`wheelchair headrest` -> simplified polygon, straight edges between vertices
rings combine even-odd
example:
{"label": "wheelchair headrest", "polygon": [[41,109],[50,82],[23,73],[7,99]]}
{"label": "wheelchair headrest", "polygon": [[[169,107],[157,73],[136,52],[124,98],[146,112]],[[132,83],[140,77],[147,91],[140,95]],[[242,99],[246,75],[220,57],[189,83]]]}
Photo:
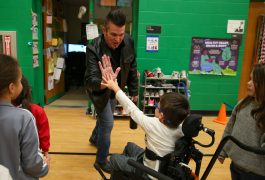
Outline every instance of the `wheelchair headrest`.
{"label": "wheelchair headrest", "polygon": [[202,116],[198,114],[192,114],[188,116],[184,121],[182,125],[182,130],[184,134],[185,137],[189,137],[190,138],[198,136],[200,130],[202,130],[202,126],[201,119],[202,121]]}

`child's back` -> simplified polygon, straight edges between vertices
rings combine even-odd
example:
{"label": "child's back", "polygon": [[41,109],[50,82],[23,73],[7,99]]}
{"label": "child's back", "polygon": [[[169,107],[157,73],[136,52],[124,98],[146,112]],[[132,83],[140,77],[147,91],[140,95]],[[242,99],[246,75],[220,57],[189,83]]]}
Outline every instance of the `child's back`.
{"label": "child's back", "polygon": [[38,143],[32,144],[32,142],[38,142],[38,138],[33,116],[26,110],[14,107],[13,105],[4,102],[0,102],[0,125],[1,129],[0,134],[0,162],[8,168],[11,174],[14,179],[36,179],[28,175],[37,176],[42,176],[46,174],[48,170],[47,165],[43,165],[43,160],[39,153],[37,155],[38,147]]}
{"label": "child's back", "polygon": [[33,115],[29,111],[17,108],[11,104],[11,101],[15,99],[19,95],[22,90],[22,86],[21,81],[22,77],[22,73],[17,61],[14,59],[12,57],[0,54],[0,130],[0,164],[8,168],[13,179],[17,179],[21,180],[28,179],[37,179],[42,176],[46,175],[48,171],[47,160],[40,154],[38,150],[39,142]]}

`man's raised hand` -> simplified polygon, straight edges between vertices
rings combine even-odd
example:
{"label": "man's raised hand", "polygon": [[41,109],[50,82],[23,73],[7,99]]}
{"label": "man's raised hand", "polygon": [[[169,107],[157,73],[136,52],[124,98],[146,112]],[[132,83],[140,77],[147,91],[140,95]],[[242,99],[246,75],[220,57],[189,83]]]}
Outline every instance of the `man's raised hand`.
{"label": "man's raised hand", "polygon": [[115,73],[114,73],[111,65],[110,58],[109,56],[103,55],[102,58],[102,64],[100,61],[98,62],[102,75],[102,79],[107,77],[107,75],[111,75],[113,80],[116,80],[117,77],[119,72],[121,72],[119,71],[121,70],[119,66],[115,71]]}

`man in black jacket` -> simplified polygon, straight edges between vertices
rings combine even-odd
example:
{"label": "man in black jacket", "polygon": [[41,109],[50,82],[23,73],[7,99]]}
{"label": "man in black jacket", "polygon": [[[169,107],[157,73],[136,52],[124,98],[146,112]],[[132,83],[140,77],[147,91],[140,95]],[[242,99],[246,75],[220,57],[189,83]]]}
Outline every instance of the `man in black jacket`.
{"label": "man in black jacket", "polygon": [[[138,98],[138,89],[137,68],[134,45],[132,38],[129,35],[125,34],[125,30],[126,16],[121,10],[117,9],[112,11],[107,15],[103,29],[103,34],[93,40],[93,45],[87,45],[87,51],[86,64],[87,66],[85,74],[85,84],[88,90],[89,96],[93,103],[97,114],[97,122],[95,127],[89,140],[91,144],[97,145],[97,151],[96,162],[106,173],[111,171],[107,158],[110,146],[110,138],[114,120],[113,113],[116,103],[115,97],[114,93],[107,88],[101,85],[102,79],[102,75],[98,63],[101,59],[103,55],[109,56],[112,67],[112,71],[116,72],[117,78],[119,84],[122,89],[127,85],[129,94],[134,102],[136,102]],[[120,72],[118,75],[119,68],[120,66]]]}

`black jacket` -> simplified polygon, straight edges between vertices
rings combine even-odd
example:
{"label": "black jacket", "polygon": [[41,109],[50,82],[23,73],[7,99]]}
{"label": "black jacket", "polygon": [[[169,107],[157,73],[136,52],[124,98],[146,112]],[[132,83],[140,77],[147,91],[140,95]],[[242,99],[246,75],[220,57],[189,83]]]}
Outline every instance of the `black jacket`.
{"label": "black jacket", "polygon": [[[110,97],[111,91],[108,89],[100,90],[101,83],[102,79],[101,72],[98,65],[98,61],[101,61],[101,57],[105,54],[111,57],[111,53],[105,42],[103,35],[102,35],[94,39],[92,45],[88,45],[86,51],[86,70],[84,79],[90,98],[97,109],[99,111],[103,110]],[[123,41],[124,45],[121,49],[120,62],[121,71],[120,72],[121,79],[120,86],[123,90],[126,84],[127,85],[129,94],[130,96],[134,96],[138,95],[138,87],[137,70],[137,66],[135,54],[134,44],[132,38],[128,35],[126,33]]]}

